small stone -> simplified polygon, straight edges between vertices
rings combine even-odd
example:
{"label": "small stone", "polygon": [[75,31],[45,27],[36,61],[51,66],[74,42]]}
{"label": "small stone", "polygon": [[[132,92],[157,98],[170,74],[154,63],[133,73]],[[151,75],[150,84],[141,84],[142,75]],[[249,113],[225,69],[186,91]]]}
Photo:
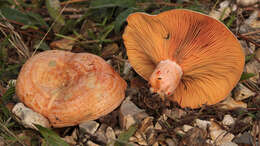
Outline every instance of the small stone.
{"label": "small stone", "polygon": [[87,143],[88,146],[101,146],[89,140]]}
{"label": "small stone", "polygon": [[222,121],[222,124],[226,126],[230,126],[234,124],[235,122],[234,118],[230,115],[225,115]]}
{"label": "small stone", "polygon": [[119,113],[120,126],[123,128],[127,129],[132,125],[136,123],[140,123],[144,118],[148,116],[145,112],[145,111],[138,108],[134,103],[130,101],[130,97],[129,97],[125,99],[125,100],[121,105]]}
{"label": "small stone", "polygon": [[232,140],[235,136],[233,134],[229,133],[226,131],[222,129],[221,129],[220,125],[219,125],[215,122],[212,120],[211,119],[211,124],[209,128],[210,132],[211,139],[217,144],[215,145],[219,145],[225,142],[231,142]]}
{"label": "small stone", "polygon": [[248,98],[255,95],[256,93],[252,91],[245,86],[241,83],[237,84],[237,85],[234,91],[234,96],[235,100],[240,101]]}
{"label": "small stone", "polygon": [[175,132],[179,135],[184,136],[186,134],[181,127],[177,127],[174,129],[174,133]]}
{"label": "small stone", "polygon": [[106,132],[106,136],[108,140],[108,144],[109,146],[113,146],[115,142],[116,137],[114,131],[111,127],[107,127]]}
{"label": "small stone", "polygon": [[215,105],[219,106],[218,107],[218,108],[226,110],[233,110],[239,108],[245,109],[247,108],[247,104],[241,101],[236,101],[230,96],[228,96],[225,100]]}
{"label": "small stone", "polygon": [[211,125],[211,122],[209,121],[197,119],[195,121],[195,126],[197,126],[202,129],[205,130]]}
{"label": "small stone", "polygon": [[259,79],[259,75],[260,63],[256,60],[255,59],[249,62],[245,65],[245,69],[247,73],[253,73],[256,75],[248,79],[251,81],[255,83],[257,83],[258,79]]}
{"label": "small stone", "polygon": [[173,139],[167,138],[165,141],[168,146],[177,146],[177,144]]}
{"label": "small stone", "polygon": [[35,126],[34,124],[37,124],[47,128],[50,128],[50,124],[47,118],[46,118],[40,114],[36,112],[35,112],[29,108],[25,107],[23,103],[17,103],[12,110],[13,113],[18,117],[17,120],[21,122],[25,127],[30,128],[37,130],[38,130]]}
{"label": "small stone", "polygon": [[131,115],[126,115],[124,118],[124,122],[122,128],[123,126],[126,130],[127,129],[133,125],[137,123],[137,122],[133,116]]}
{"label": "small stone", "polygon": [[237,4],[242,6],[245,7],[250,6],[255,4],[260,0],[237,0]]}
{"label": "small stone", "polygon": [[239,144],[253,145],[253,138],[251,134],[247,132],[245,132],[241,135],[236,137],[233,142],[237,143],[238,144]]}
{"label": "small stone", "polygon": [[185,132],[187,132],[194,127],[191,126],[189,125],[183,125],[182,130]]}
{"label": "small stone", "polygon": [[159,122],[156,122],[155,127],[156,130],[162,130],[162,127]]}
{"label": "small stone", "polygon": [[163,111],[163,115],[164,114],[168,117],[175,120],[178,119],[179,119],[187,114],[188,113],[183,110],[178,108],[173,108],[175,109],[166,109]]}
{"label": "small stone", "polygon": [[79,126],[80,130],[81,130],[86,133],[93,135],[95,133],[99,126],[99,125],[100,124],[95,121],[89,121],[79,124]]}
{"label": "small stone", "polygon": [[63,139],[63,140],[72,145],[76,145],[76,143],[75,139],[71,136],[65,136]]}
{"label": "small stone", "polygon": [[106,133],[107,125],[103,124],[101,124],[101,125],[97,131],[95,132],[94,136],[96,136],[98,141],[100,141],[104,143],[108,143],[108,138],[106,137]]}
{"label": "small stone", "polygon": [[190,129],[182,139],[180,145],[195,146],[205,146],[207,145],[206,140],[207,138],[207,134],[206,130],[201,129],[196,127],[195,127],[191,129]]}
{"label": "small stone", "polygon": [[231,142],[223,142],[223,143],[219,145],[221,146],[239,146],[235,143]]}

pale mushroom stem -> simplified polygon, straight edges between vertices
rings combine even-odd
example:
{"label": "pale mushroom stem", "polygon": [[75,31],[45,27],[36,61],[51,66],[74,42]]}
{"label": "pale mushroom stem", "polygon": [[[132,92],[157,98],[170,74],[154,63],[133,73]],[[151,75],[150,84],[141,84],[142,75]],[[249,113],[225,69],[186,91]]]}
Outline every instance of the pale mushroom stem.
{"label": "pale mushroom stem", "polygon": [[182,69],[175,61],[169,60],[162,60],[164,61],[160,61],[150,77],[149,82],[151,86],[150,91],[153,93],[158,93],[161,97],[163,99],[167,96],[171,96],[178,85],[183,74]]}

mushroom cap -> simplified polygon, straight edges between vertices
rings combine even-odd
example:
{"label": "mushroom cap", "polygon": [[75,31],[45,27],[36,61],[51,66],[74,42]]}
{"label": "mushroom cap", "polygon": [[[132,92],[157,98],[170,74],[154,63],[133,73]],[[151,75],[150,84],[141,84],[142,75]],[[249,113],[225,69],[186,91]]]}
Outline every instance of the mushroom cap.
{"label": "mushroom cap", "polygon": [[127,20],[128,24],[123,35],[124,43],[127,50],[128,59],[135,71],[145,79],[148,80],[156,67],[162,60],[171,60],[177,63],[182,68],[183,74],[179,83],[172,96],[168,97],[171,100],[178,102],[181,107],[198,108],[204,104],[211,105],[223,100],[230,92],[238,82],[242,73],[244,65],[244,54],[240,45],[237,39],[227,27],[219,21],[206,15],[188,10],[179,9],[163,12],[157,15],[150,15],[138,12],[128,16]]}
{"label": "mushroom cap", "polygon": [[126,83],[111,66],[104,61],[101,57],[87,53],[74,53],[56,50],[50,50],[38,54],[30,58],[23,66],[18,77],[16,87],[16,93],[20,100],[26,104],[30,108],[48,118],[53,127],[58,127],[72,126],[89,120],[94,120],[109,113],[119,106],[125,96]]}

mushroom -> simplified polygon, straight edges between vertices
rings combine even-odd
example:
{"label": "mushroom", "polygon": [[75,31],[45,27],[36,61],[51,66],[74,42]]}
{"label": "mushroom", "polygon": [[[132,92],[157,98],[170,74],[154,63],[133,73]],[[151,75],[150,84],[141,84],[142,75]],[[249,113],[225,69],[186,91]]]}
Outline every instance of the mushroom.
{"label": "mushroom", "polygon": [[74,53],[57,50],[49,50],[38,54],[30,58],[23,66],[18,77],[16,87],[16,93],[20,100],[30,108],[48,118],[48,119],[53,127],[63,127],[76,125],[85,121],[94,120],[109,113],[119,106],[125,96],[126,83],[111,66],[106,63],[101,57],[87,53]]}
{"label": "mushroom", "polygon": [[139,12],[129,15],[127,19],[128,24],[124,31],[123,38],[129,60],[132,66],[138,74],[148,81],[151,86],[150,90],[159,94],[163,98],[167,97],[171,100],[176,101],[182,107],[199,108],[204,104],[211,105],[223,100],[230,92],[238,82],[242,73],[244,65],[244,54],[240,45],[237,39],[227,27],[219,21],[206,15],[188,10],[179,9],[177,10],[171,10],[155,15],[150,15]]}

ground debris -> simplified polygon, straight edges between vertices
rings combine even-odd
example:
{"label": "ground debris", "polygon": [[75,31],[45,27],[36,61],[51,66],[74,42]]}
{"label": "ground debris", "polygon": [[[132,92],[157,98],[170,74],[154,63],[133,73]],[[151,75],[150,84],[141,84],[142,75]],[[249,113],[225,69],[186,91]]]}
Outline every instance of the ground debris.
{"label": "ground debris", "polygon": [[88,133],[92,135],[95,133],[99,126],[99,123],[95,121],[89,121],[79,124],[79,125],[80,131],[81,129],[84,133]]}
{"label": "ground debris", "polygon": [[226,0],[226,1],[221,2],[219,5],[220,8],[218,10],[214,10],[214,9],[209,13],[209,17],[210,16],[218,20],[225,20],[228,16],[229,18],[229,16],[231,12],[236,10],[237,8],[237,6],[235,4],[231,6],[230,5],[230,1]]}
{"label": "ground debris", "polygon": [[256,3],[260,1],[256,0],[237,0],[237,4],[242,6],[245,7],[256,4]]}
{"label": "ground debris", "polygon": [[90,146],[101,146],[89,140],[88,142],[87,140],[87,145]]}
{"label": "ground debris", "polygon": [[25,127],[30,128],[37,130],[38,130],[35,126],[34,124],[37,124],[47,128],[51,127],[49,121],[45,117],[40,114],[35,112],[29,108],[25,107],[26,106],[22,103],[18,103],[13,107],[12,112],[18,117],[17,120],[21,122]]}
{"label": "ground debris", "polygon": [[229,133],[225,130],[222,129],[220,125],[213,120],[209,121],[211,122],[211,124],[209,128],[211,138],[214,142],[216,145],[220,145],[225,142],[231,142],[232,140],[235,136],[233,134]]}
{"label": "ground debris", "polygon": [[127,97],[125,100],[121,105],[119,113],[120,124],[122,128],[127,129],[132,125],[137,123],[141,122],[141,120],[148,116],[145,112],[146,111],[142,110],[136,106],[133,102],[130,101],[130,97]]}
{"label": "ground debris", "polygon": [[108,140],[108,143],[106,143],[110,146],[114,146],[115,141],[116,137],[115,133],[112,127],[107,127],[106,132],[106,136]]}
{"label": "ground debris", "polygon": [[225,100],[215,105],[219,106],[217,107],[224,110],[233,110],[239,108],[243,108],[241,109],[245,108],[243,109],[247,108],[247,104],[241,101],[237,101],[235,100],[230,96],[228,96]]}
{"label": "ground debris", "polygon": [[241,83],[237,84],[237,85],[234,91],[234,96],[235,100],[240,101],[248,98],[257,94],[246,87],[246,86]]}
{"label": "ground debris", "polygon": [[235,143],[240,144],[253,145],[253,138],[251,134],[247,132],[242,133],[244,134],[239,134],[234,140]]}
{"label": "ground debris", "polygon": [[206,140],[207,136],[207,132],[205,130],[198,128],[195,127],[189,130],[181,141],[180,144],[180,146],[186,146],[184,145],[191,146],[207,146],[211,145],[207,143]]}
{"label": "ground debris", "polygon": [[222,124],[226,126],[231,126],[235,124],[235,119],[230,115],[225,115],[222,121]]}

